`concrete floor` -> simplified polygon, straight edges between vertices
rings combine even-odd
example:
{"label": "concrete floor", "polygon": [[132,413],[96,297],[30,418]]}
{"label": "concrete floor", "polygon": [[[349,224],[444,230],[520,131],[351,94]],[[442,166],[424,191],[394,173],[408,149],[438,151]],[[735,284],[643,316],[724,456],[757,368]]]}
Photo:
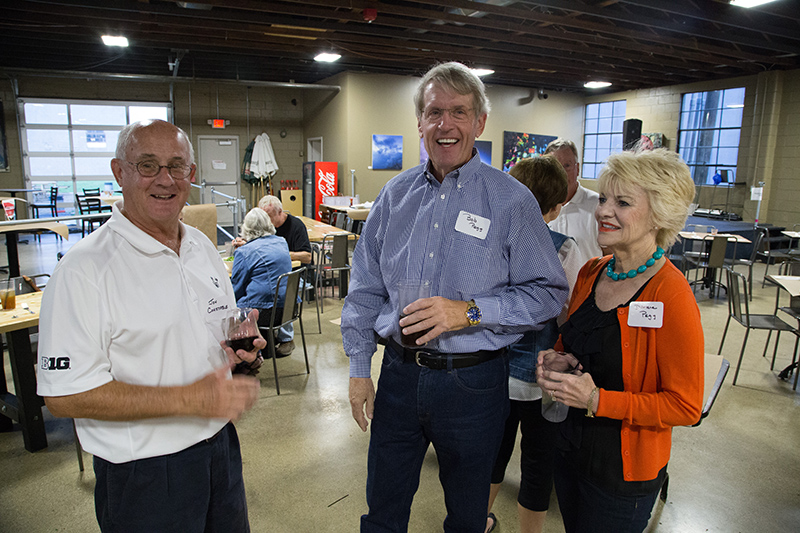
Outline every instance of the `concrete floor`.
{"label": "concrete floor", "polygon": [[[300,375],[281,378],[282,395],[276,396],[271,364],[261,372],[261,397],[254,409],[236,424],[241,438],[251,526],[254,532],[357,532],[360,515],[366,511],[365,487],[368,434],[363,434],[352,419],[347,398],[348,363],[342,349],[339,328],[331,322],[340,316],[341,300],[327,298],[322,321],[322,334],[317,333],[315,308],[309,307],[303,313],[312,374],[305,375],[300,344],[291,357],[279,360],[279,376]],[[731,371],[711,413],[699,427],[674,429],[668,502],[656,504],[648,531],[670,533],[717,532],[800,532],[800,397],[788,384],[777,379],[777,371],[789,363],[795,338],[786,335],[780,345],[775,371],[769,370],[769,361],[761,357],[766,333],[751,333],[737,387],[731,386],[744,329],[733,323],[723,352],[732,363]],[[94,481],[89,454],[84,454],[88,470],[79,472],[70,422],[45,414],[49,448],[33,454],[24,451],[20,430],[0,435],[0,532],[97,532],[92,495]],[[431,449],[424,464],[421,485],[414,503],[409,532],[440,531],[445,509],[438,480],[435,454]],[[73,234],[69,243],[56,243],[51,235],[19,247],[24,272],[50,272],[55,264],[57,251],[64,251],[77,239]],[[515,499],[519,476],[518,459],[514,457],[494,510],[499,519],[498,533],[517,532]],[[706,336],[706,351],[716,353],[728,311],[725,298],[712,299],[697,292]],[[772,312],[776,289],[760,289],[764,267],[757,265],[753,312]],[[549,533],[563,532],[555,497],[544,530]],[[373,359],[373,376],[378,376],[380,358]]]}

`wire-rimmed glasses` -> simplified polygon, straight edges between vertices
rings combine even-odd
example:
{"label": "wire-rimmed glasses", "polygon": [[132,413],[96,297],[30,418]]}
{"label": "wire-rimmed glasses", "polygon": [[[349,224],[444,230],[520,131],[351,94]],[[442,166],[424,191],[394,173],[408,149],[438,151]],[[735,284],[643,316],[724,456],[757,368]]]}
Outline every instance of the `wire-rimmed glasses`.
{"label": "wire-rimmed glasses", "polygon": [[139,174],[144,177],[154,177],[159,173],[162,168],[166,168],[168,173],[173,179],[180,180],[184,180],[189,177],[195,165],[186,165],[182,163],[175,163],[168,165],[159,165],[157,161],[153,160],[145,160],[136,163],[128,161],[125,162],[134,166]]}

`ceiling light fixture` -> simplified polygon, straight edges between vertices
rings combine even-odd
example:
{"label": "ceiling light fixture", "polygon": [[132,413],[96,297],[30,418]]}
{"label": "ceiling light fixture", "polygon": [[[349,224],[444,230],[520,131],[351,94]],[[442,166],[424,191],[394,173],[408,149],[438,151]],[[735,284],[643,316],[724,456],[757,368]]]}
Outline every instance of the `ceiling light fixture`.
{"label": "ceiling light fixture", "polygon": [[584,88],[595,89],[604,88],[608,87],[612,85],[610,82],[602,81],[591,81],[584,83]]}
{"label": "ceiling light fixture", "polygon": [[745,8],[750,8],[759,6],[768,3],[775,1],[776,0],[731,0],[730,4],[733,5]]}
{"label": "ceiling light fixture", "polygon": [[495,71],[490,69],[474,68],[470,69],[476,76],[481,77],[493,74]]}
{"label": "ceiling light fixture", "polygon": [[341,54],[333,53],[323,52],[314,57],[315,61],[320,62],[325,62],[329,63],[337,61],[341,58]]}
{"label": "ceiling light fixture", "polygon": [[123,36],[119,36],[103,35],[101,38],[104,44],[108,46],[126,47],[130,46],[127,38]]}

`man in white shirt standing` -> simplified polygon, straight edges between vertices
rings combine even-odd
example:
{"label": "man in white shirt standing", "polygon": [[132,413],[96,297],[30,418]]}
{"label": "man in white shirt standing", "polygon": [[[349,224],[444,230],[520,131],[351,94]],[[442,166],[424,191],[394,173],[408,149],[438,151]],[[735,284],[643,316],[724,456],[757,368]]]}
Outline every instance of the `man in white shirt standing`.
{"label": "man in white shirt standing", "polygon": [[567,235],[575,239],[583,264],[594,257],[602,256],[602,251],[597,242],[598,229],[594,214],[599,202],[599,194],[583,187],[578,182],[579,171],[578,152],[574,142],[559,138],[550,143],[544,154],[552,154],[562,165],[567,173],[568,181],[568,192],[567,201],[563,206],[560,215],[548,224],[551,230]]}
{"label": "man in white shirt standing", "polygon": [[133,123],[120,132],[115,158],[111,162],[111,169],[122,190],[123,200],[115,204],[109,221],[69,250],[55,270],[43,298],[40,323],[38,390],[53,416],[74,418],[82,447],[94,456],[96,516],[102,532],[162,531],[248,533],[249,528],[238,437],[232,423],[255,404],[260,386],[256,378],[230,375],[234,362],[251,369],[263,359],[256,353],[267,344],[260,336],[254,341],[255,350],[247,352],[226,347],[223,320],[236,303],[231,283],[215,247],[201,232],[178,221],[196,173],[193,150],[186,133],[164,120]]}

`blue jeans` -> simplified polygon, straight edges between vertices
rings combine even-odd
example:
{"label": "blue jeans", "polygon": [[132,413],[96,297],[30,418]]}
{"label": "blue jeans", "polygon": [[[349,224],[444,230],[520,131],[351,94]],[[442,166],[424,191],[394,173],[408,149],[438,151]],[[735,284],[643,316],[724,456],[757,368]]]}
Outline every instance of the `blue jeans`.
{"label": "blue jeans", "polygon": [[566,533],[641,533],[646,527],[659,490],[647,495],[631,496],[615,494],[605,490],[577,473],[575,469],[567,463],[562,454],[557,452],[554,478],[556,491]]}
{"label": "blue jeans", "polygon": [[472,367],[448,370],[432,370],[403,362],[402,355],[386,347],[375,400],[368,459],[367,500],[369,512],[361,518],[361,532],[406,532],[413,498],[418,488],[421,467],[429,445],[433,443],[439,465],[439,477],[444,491],[447,514],[444,524],[444,532],[481,533],[485,530],[491,474],[509,408],[507,385],[508,379],[508,361],[505,355]]}
{"label": "blue jeans", "polygon": [[233,425],[229,422],[216,436],[177,453],[116,464],[94,457],[94,468],[96,476],[95,499],[96,514],[101,531],[105,533],[170,533],[179,531],[190,533],[250,533],[243,479],[239,440]]}

